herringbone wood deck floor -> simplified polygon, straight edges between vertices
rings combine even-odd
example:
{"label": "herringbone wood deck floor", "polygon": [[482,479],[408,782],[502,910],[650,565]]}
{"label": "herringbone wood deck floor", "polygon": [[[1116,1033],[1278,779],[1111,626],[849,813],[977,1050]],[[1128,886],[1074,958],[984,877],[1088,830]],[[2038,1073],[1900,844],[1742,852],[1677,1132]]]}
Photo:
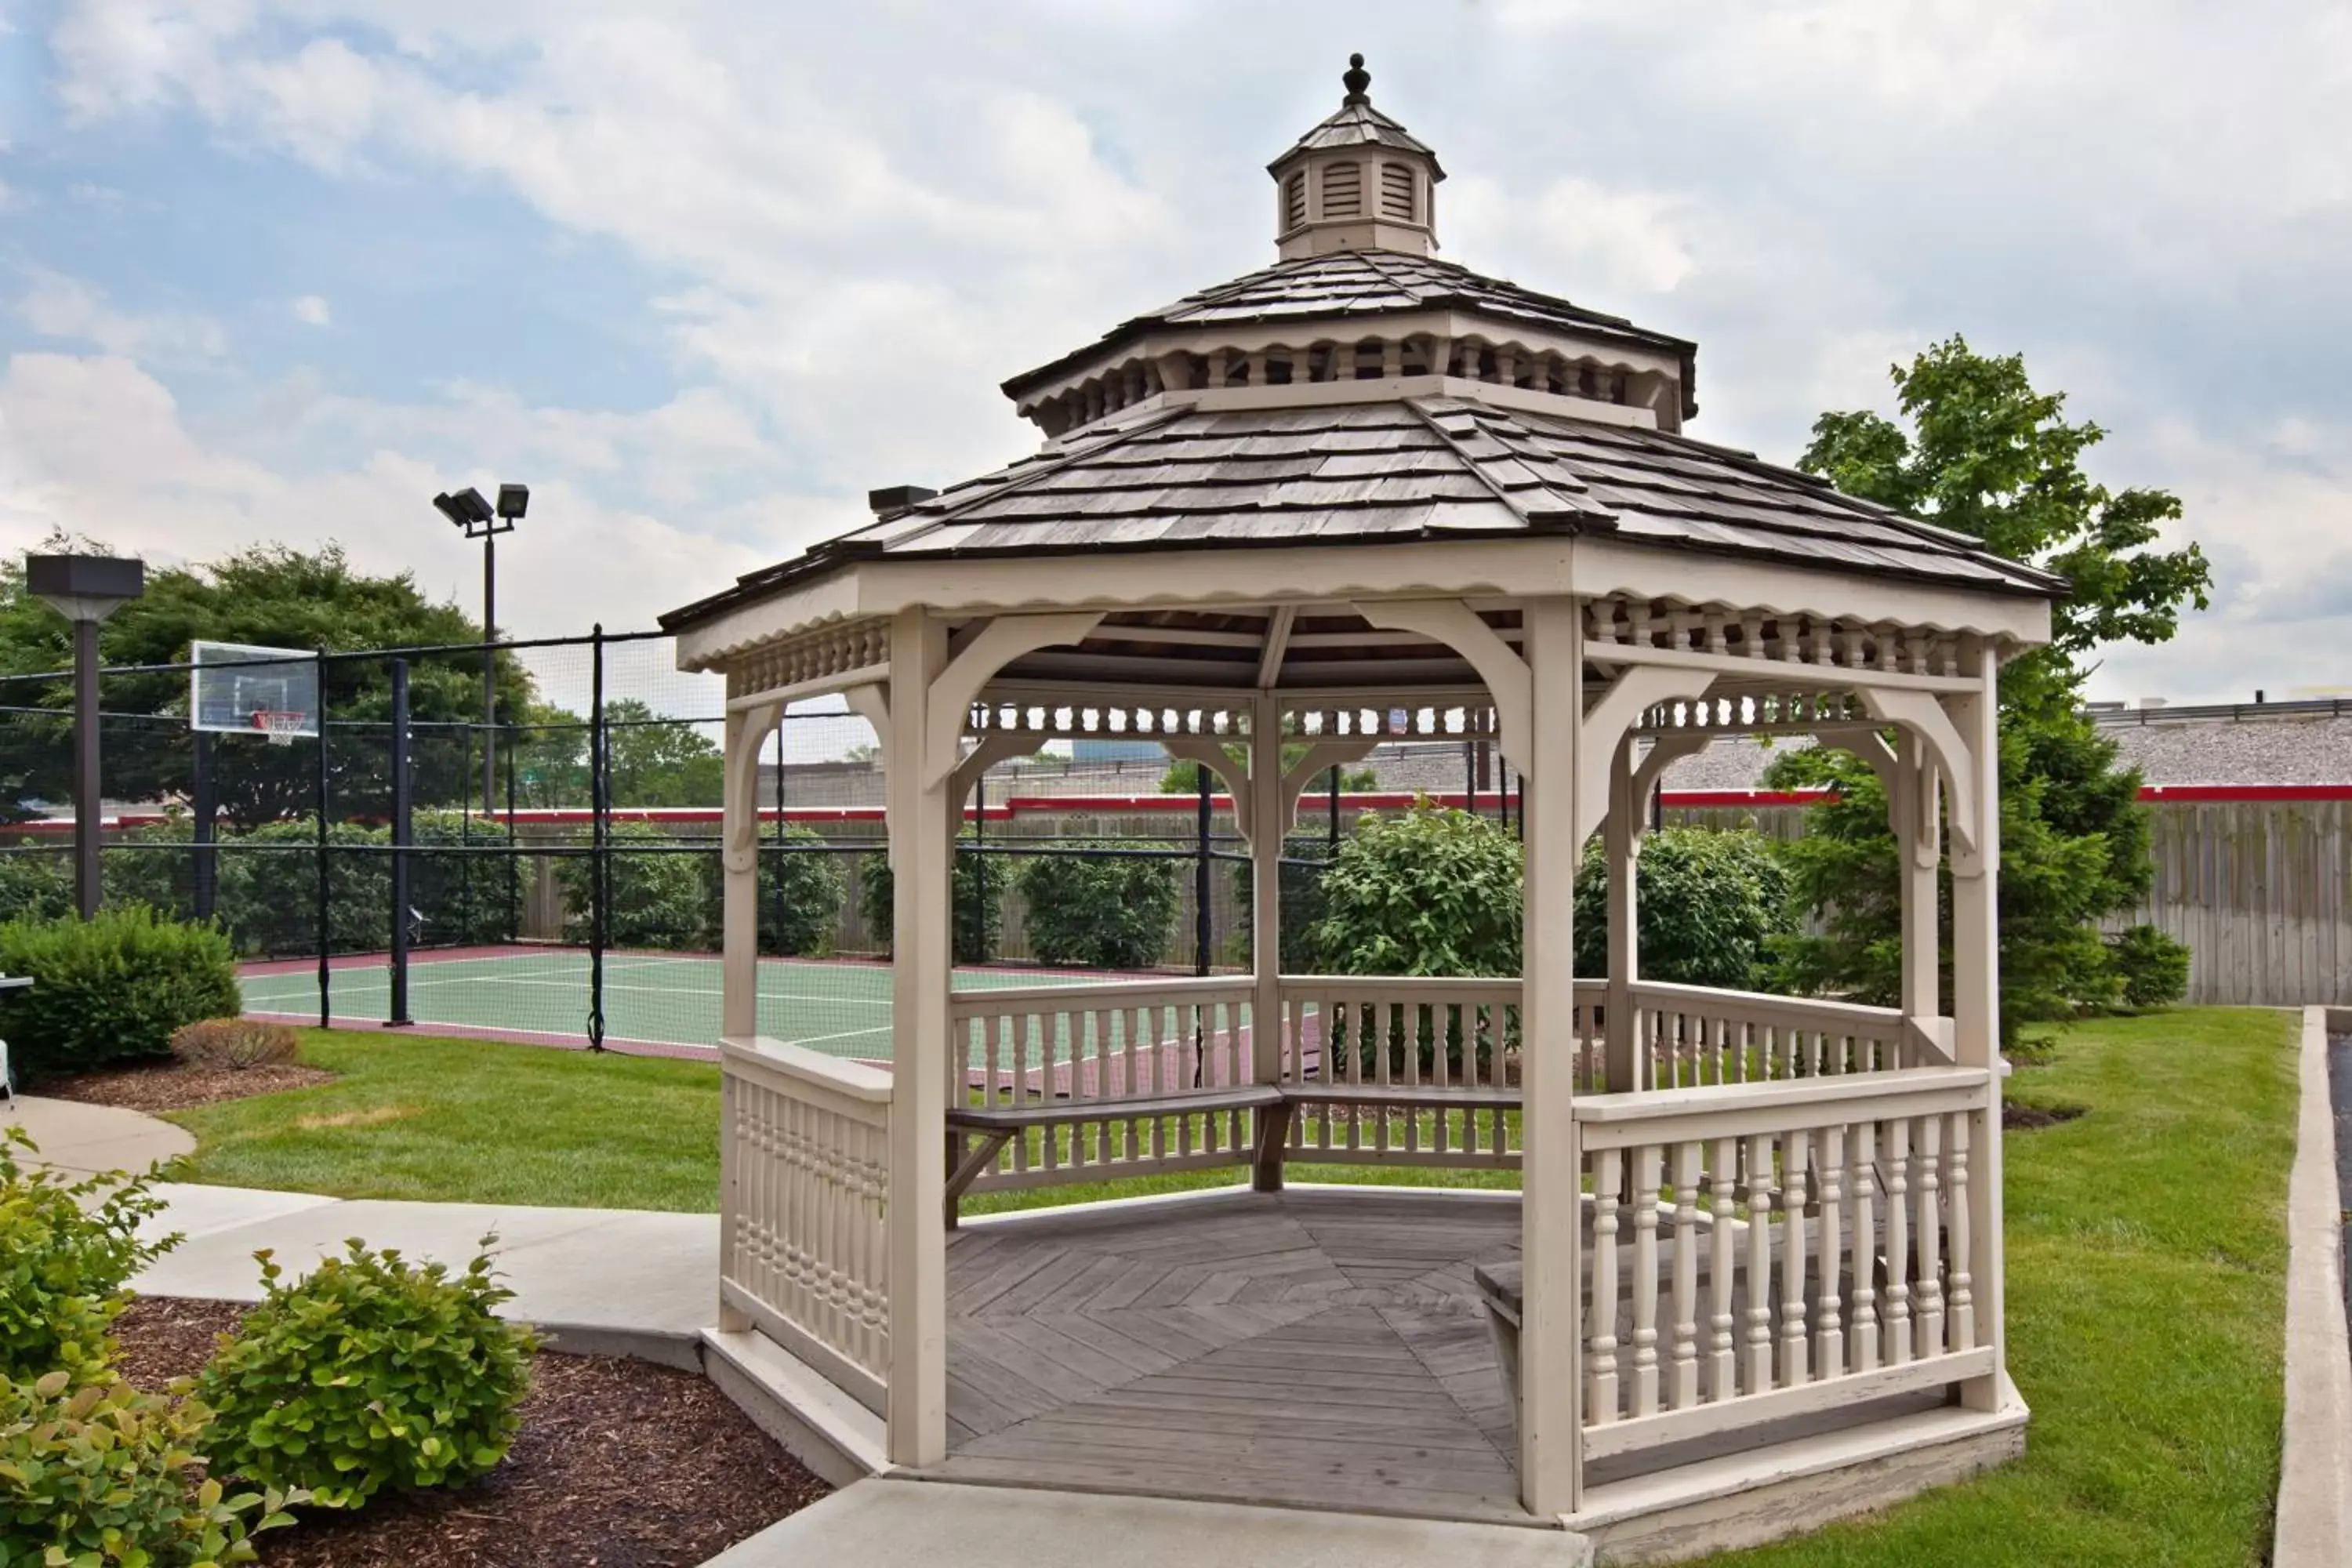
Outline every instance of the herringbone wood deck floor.
{"label": "herringbone wood deck floor", "polygon": [[1248,1206],[1112,1216],[1073,1215],[1021,1229],[964,1231],[949,1250],[949,1458],[940,1477],[1519,1521],[1510,1413],[1471,1275],[1474,1264],[1514,1253],[1520,1226],[1516,1205],[1436,1205],[1367,1195],[1344,1205],[1265,1201]]}

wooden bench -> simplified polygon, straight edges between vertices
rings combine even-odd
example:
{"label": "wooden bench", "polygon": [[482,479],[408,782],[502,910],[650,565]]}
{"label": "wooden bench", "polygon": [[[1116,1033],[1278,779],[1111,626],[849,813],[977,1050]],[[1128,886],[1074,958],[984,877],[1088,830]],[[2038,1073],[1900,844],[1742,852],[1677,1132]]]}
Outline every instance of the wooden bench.
{"label": "wooden bench", "polygon": [[[1085,1124],[1248,1110],[1255,1112],[1253,1170],[1257,1185],[1278,1184],[1282,1152],[1288,1127],[1290,1102],[1282,1088],[1273,1085],[1243,1085],[1227,1088],[1146,1098],[1085,1100],[1057,1100],[985,1107],[950,1107],[945,1118],[951,1143],[945,1196],[947,1223],[956,1226],[960,1197],[993,1162],[1010,1139],[1032,1130]],[[968,1150],[961,1147],[967,1136],[975,1140]],[[1093,1172],[1076,1173],[1091,1180]]]}

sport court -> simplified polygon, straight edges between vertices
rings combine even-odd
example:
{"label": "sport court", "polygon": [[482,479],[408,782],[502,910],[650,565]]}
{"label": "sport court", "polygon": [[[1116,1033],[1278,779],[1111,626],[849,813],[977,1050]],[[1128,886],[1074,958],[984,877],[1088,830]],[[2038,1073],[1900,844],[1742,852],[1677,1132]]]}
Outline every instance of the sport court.
{"label": "sport court", "polygon": [[[508,946],[412,953],[408,979],[409,1011],[415,1029],[569,1046],[585,1045],[591,987],[589,954],[576,949]],[[892,972],[887,963],[762,958],[759,965],[759,1034],[834,1056],[887,1062],[891,1055]],[[614,952],[603,959],[605,1044],[667,1054],[708,1052],[720,1035],[721,960],[713,953]],[[241,974],[246,1013],[288,1022],[316,1024],[320,1012],[315,960],[290,960],[247,964]],[[331,972],[331,1016],[338,1026],[381,1026],[390,1015],[391,976],[385,956],[362,954],[335,958]],[[1107,974],[1016,969],[964,969],[954,977],[958,991],[1099,983]]]}

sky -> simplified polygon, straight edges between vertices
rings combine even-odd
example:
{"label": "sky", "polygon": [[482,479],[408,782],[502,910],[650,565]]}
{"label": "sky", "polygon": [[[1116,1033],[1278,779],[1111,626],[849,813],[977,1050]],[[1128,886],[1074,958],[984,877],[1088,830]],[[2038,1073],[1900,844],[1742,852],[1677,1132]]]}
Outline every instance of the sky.
{"label": "sky", "polygon": [[0,0],[0,551],[23,551],[59,526],[160,563],[205,560],[261,541],[339,542],[368,570],[412,570],[426,592],[476,605],[480,557],[428,505],[441,489],[529,482],[531,513],[500,552],[500,625],[527,637],[635,626],[862,520],[869,488],[953,482],[1034,448],[997,384],[1156,305],[1273,260],[1270,159],[1338,103],[1347,52],[1367,54],[1374,101],[1439,151],[1442,256],[1699,342],[1700,437],[1792,461],[1823,410],[1893,406],[1887,367],[1950,333],[2007,353],[2110,433],[2086,465],[2104,483],[2173,489],[2217,574],[2216,601],[2165,647],[2107,650],[2090,695],[2192,702],[2352,689],[2352,9],[2340,0],[1725,3],[1436,0],[1269,5],[1045,0],[839,5],[745,0]]}

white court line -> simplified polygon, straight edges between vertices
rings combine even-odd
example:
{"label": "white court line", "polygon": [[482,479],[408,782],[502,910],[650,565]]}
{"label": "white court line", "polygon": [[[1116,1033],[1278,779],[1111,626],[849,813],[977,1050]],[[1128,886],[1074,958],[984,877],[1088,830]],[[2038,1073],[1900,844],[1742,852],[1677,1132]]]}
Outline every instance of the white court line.
{"label": "white court line", "polygon": [[[526,985],[577,990],[584,988],[585,977],[550,979],[494,975],[473,975],[420,978],[412,972],[409,984],[413,991],[427,986],[488,985]],[[831,994],[761,992],[761,1000],[796,1001],[886,1007],[893,1005],[889,999]],[[713,989],[606,984],[605,992],[629,992],[672,996],[691,996],[717,999],[720,994]],[[360,984],[389,991],[390,977],[374,972],[361,972]],[[315,978],[308,986],[269,994],[283,997],[316,996]],[[337,985],[338,994],[345,990],[345,985]]]}

